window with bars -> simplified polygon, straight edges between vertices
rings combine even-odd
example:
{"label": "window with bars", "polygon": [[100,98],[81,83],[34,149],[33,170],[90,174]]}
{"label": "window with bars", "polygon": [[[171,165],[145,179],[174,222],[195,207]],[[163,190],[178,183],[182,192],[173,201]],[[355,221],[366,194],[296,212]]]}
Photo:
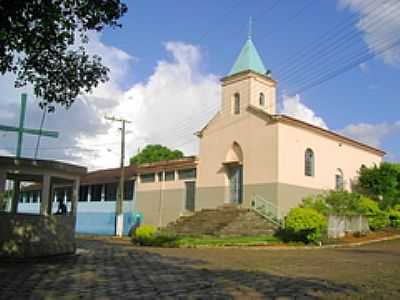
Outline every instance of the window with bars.
{"label": "window with bars", "polygon": [[312,150],[309,148],[308,148],[305,153],[305,176],[308,176],[313,177],[315,174],[315,159],[313,150]]}
{"label": "window with bars", "polygon": [[165,174],[165,181],[174,181],[175,179],[175,171],[166,171]]}
{"label": "window with bars", "polygon": [[105,201],[116,201],[117,195],[118,183],[108,183],[110,184],[105,184]]}
{"label": "window with bars", "polygon": [[88,198],[89,186],[80,186],[79,195],[79,200],[77,201],[83,202],[87,202],[88,200]]}
{"label": "window with bars", "polygon": [[134,181],[132,180],[128,181],[125,181],[124,186],[124,200],[128,201],[132,201],[134,197],[134,190],[135,188]]}
{"label": "window with bars", "polygon": [[196,178],[196,169],[194,168],[190,169],[188,169],[178,170],[178,176],[180,180],[185,179],[191,179]]}
{"label": "window with bars", "polygon": [[91,201],[97,202],[101,201],[102,195],[102,185],[92,185],[91,188]]}
{"label": "window with bars", "polygon": [[150,173],[146,174],[142,174],[140,175],[140,179],[141,183],[148,183],[155,182],[155,173]]}

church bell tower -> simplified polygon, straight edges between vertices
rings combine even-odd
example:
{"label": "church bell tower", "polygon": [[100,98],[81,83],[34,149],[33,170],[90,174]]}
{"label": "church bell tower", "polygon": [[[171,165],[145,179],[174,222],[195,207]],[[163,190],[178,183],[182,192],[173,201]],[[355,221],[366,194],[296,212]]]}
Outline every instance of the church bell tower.
{"label": "church bell tower", "polygon": [[265,111],[270,114],[276,114],[276,81],[272,80],[271,72],[265,68],[264,64],[256,48],[253,43],[251,34],[250,32],[248,38],[228,75],[222,79],[222,99],[221,112],[225,115],[229,114],[233,117],[242,115],[247,113],[246,108],[250,105]]}

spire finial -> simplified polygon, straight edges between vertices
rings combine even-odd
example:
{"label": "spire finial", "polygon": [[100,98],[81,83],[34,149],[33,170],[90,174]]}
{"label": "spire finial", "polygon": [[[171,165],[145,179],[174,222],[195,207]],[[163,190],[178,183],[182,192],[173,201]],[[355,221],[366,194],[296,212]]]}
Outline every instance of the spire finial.
{"label": "spire finial", "polygon": [[248,34],[248,39],[251,40],[252,36],[252,18],[250,15],[249,19],[249,23]]}

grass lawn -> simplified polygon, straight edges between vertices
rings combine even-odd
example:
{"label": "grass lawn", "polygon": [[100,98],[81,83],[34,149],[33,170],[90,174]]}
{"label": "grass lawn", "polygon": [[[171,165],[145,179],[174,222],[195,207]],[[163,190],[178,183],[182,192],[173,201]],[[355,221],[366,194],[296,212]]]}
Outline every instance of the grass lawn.
{"label": "grass lawn", "polygon": [[226,237],[208,236],[190,236],[163,234],[156,234],[156,235],[138,238],[131,240],[134,244],[142,246],[167,247],[180,247],[184,248],[199,247],[215,247],[238,246],[257,246],[279,244],[283,242],[279,238],[271,235],[249,236]]}
{"label": "grass lawn", "polygon": [[[208,236],[190,236],[178,235],[178,236],[165,233],[140,238],[136,240],[132,240],[134,244],[141,246],[166,247],[173,248],[181,247],[182,248],[211,247],[260,246],[276,245],[297,246],[306,245],[302,242],[284,242],[281,237],[271,235],[249,236],[226,237]],[[370,232],[368,235],[359,237],[350,235],[340,239],[332,240],[326,240],[321,244],[328,245],[336,244],[339,245],[364,242],[399,235],[400,231],[399,229],[388,228],[383,230],[375,231]],[[312,246],[317,244],[310,243],[308,245]]]}
{"label": "grass lawn", "polygon": [[201,237],[179,237],[177,241],[178,246],[188,247],[205,246],[250,246],[270,244],[275,244],[282,243],[277,237],[271,236],[252,236],[230,237],[222,237],[206,236]]}

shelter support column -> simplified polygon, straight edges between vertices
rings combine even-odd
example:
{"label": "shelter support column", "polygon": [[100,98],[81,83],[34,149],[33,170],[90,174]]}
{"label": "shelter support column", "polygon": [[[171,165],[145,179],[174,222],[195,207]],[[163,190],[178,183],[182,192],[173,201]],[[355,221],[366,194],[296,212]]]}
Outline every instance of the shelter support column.
{"label": "shelter support column", "polygon": [[77,212],[77,208],[79,197],[80,180],[79,178],[75,180],[74,181],[72,187],[72,191],[71,208],[71,212],[73,216],[76,216]]}
{"label": "shelter support column", "polygon": [[51,192],[51,176],[47,175],[43,176],[42,188],[41,203],[40,210],[40,214],[43,215],[50,215],[51,213],[51,196],[50,198]]}
{"label": "shelter support column", "polygon": [[18,203],[20,195],[20,180],[16,179],[14,181],[13,194],[12,199],[11,212],[12,214],[16,214],[17,213]]}
{"label": "shelter support column", "polygon": [[2,209],[5,201],[5,191],[6,185],[7,173],[4,171],[0,171],[0,210]]}

